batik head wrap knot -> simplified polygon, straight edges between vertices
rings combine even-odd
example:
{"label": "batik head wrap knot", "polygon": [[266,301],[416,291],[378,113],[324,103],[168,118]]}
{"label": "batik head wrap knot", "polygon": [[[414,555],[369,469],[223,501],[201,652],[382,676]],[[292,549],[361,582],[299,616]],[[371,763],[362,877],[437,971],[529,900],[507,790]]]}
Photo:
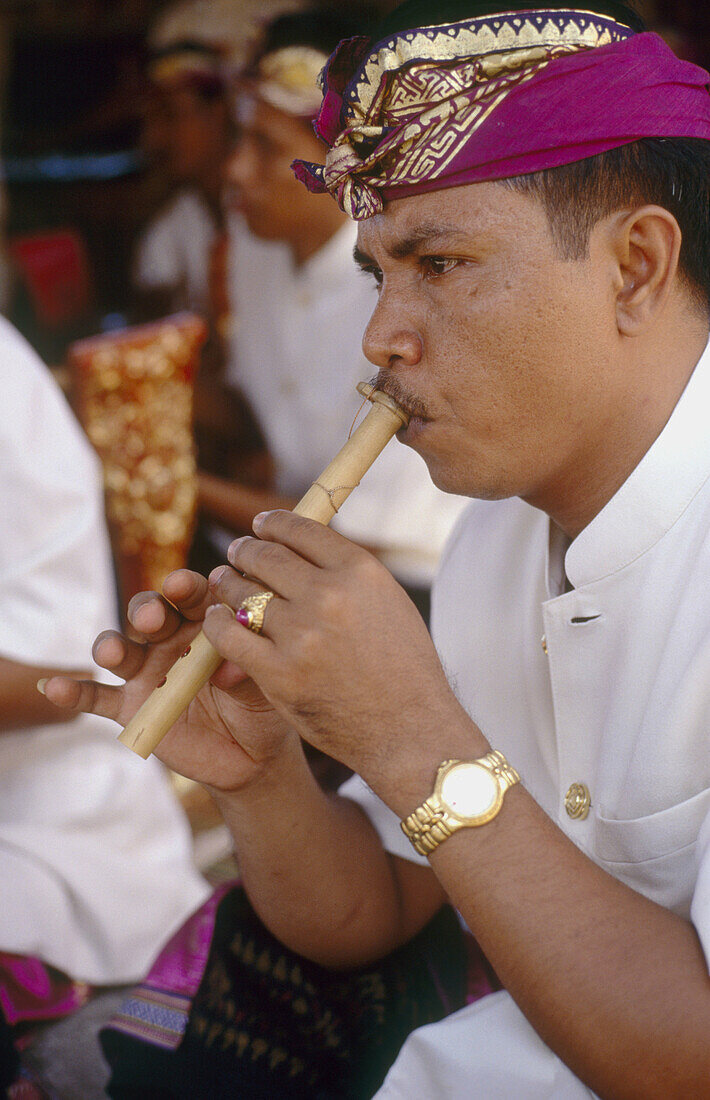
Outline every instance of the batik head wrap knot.
{"label": "batik head wrap knot", "polygon": [[382,211],[384,201],[445,187],[523,174],[573,162],[644,137],[710,137],[710,76],[697,66],[679,60],[656,34],[638,33],[608,17],[575,10],[529,10],[476,18],[463,22],[404,31],[377,43],[358,37],[341,43],[322,74],[324,100],[314,128],[329,148],[324,166],[295,161],[295,172],[313,192],[329,191],[351,218],[362,219]]}

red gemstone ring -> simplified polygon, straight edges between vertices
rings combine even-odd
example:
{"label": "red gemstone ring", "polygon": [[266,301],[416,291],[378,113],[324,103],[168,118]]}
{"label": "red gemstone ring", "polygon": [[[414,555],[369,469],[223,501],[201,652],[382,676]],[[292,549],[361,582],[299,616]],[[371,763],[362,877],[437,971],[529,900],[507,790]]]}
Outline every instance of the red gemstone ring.
{"label": "red gemstone ring", "polygon": [[263,590],[246,597],[236,612],[235,617],[237,621],[259,635],[263,628],[265,610],[267,605],[276,594],[269,590]]}

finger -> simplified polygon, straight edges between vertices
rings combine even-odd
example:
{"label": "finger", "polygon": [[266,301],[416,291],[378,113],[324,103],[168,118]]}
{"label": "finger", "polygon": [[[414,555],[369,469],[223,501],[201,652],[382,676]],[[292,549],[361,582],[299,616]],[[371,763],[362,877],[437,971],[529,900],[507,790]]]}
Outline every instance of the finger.
{"label": "finger", "polygon": [[248,679],[247,674],[238,666],[229,661],[223,661],[211,678],[211,682],[214,686],[226,691],[230,691],[243,682]]}
{"label": "finger", "polygon": [[236,610],[247,596],[260,590],[260,586],[252,580],[244,577],[230,566],[219,566],[211,572],[208,581],[209,587],[213,603],[223,603]]}
{"label": "finger", "polygon": [[127,610],[127,617],[136,634],[136,641],[149,641],[153,643],[161,641],[172,636],[182,623],[182,617],[175,607],[157,592],[141,592],[131,598]]}
{"label": "finger", "polygon": [[[246,597],[261,592],[265,592],[265,588],[256,586],[250,576],[248,581],[229,567],[223,568],[210,576],[210,583],[215,601],[235,612],[242,610],[255,610],[244,608]],[[286,601],[271,589],[267,588],[274,595],[263,610],[263,621],[260,633],[273,638],[277,620],[280,616]],[[210,613],[209,607],[206,616]]]}
{"label": "finger", "polygon": [[180,569],[172,572],[165,577],[162,588],[163,594],[169,602],[176,606],[185,619],[192,621],[201,621],[208,606],[213,602],[209,589],[207,579],[198,573],[187,569]]}
{"label": "finger", "polygon": [[234,569],[257,581],[285,598],[292,598],[313,582],[314,566],[310,561],[306,561],[292,550],[281,544],[246,536],[232,542],[228,551],[228,560]]}
{"label": "finger", "polygon": [[[264,634],[258,634],[236,621],[230,608],[223,604],[216,604],[207,610],[204,626],[204,632],[210,642],[225,660],[238,667],[243,677],[252,678],[261,686],[260,676],[275,651],[274,643]],[[267,614],[278,600],[272,600],[267,609]]]}
{"label": "finger", "polygon": [[253,521],[253,528],[259,539],[283,544],[311,563],[323,567],[335,563],[341,564],[358,550],[347,538],[316,521],[282,509],[258,514]]}
{"label": "finger", "polygon": [[108,630],[103,632],[96,638],[92,650],[92,656],[97,665],[111,672],[125,680],[132,678],[139,671],[143,664],[146,652],[145,646],[125,637],[116,631]]}
{"label": "finger", "polygon": [[45,696],[55,705],[64,709],[70,709],[102,716],[117,721],[121,706],[121,689],[94,681],[78,681],[66,676],[55,676],[46,680],[43,686]]}

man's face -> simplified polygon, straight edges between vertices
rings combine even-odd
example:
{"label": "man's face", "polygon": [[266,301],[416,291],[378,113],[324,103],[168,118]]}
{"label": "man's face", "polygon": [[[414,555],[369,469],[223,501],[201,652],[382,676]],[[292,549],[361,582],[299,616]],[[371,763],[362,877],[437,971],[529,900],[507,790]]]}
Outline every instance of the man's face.
{"label": "man's face", "polygon": [[188,87],[172,87],[155,90],[149,98],[144,123],[142,143],[149,157],[161,166],[168,175],[177,182],[186,183],[199,182],[206,173],[217,172],[229,146],[230,130],[226,105],[220,97],[204,98],[196,91]]}
{"label": "man's face", "polygon": [[435,482],[444,489],[482,498],[521,496],[540,507],[568,487],[570,478],[591,476],[602,455],[606,429],[619,415],[624,383],[616,366],[619,339],[615,321],[613,267],[605,250],[603,231],[592,233],[589,259],[571,262],[559,258],[543,208],[533,199],[492,182],[443,190],[390,202],[383,213],[359,223],[358,260],[380,285],[379,300],[363,341],[366,356],[380,368],[385,389],[416,414],[402,438],[424,456]]}
{"label": "man's face", "polygon": [[323,149],[308,124],[252,96],[240,99],[238,142],[226,168],[229,207],[242,213],[252,233],[265,239],[290,240],[301,224],[314,220],[313,197],[295,177],[290,165],[295,158],[322,159]]}

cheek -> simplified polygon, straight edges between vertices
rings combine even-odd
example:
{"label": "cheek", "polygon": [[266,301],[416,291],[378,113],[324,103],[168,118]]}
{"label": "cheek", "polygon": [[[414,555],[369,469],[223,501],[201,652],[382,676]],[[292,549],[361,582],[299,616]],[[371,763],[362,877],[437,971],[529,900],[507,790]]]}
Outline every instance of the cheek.
{"label": "cheek", "polygon": [[449,315],[441,326],[440,354],[434,356],[434,374],[439,376],[439,398],[451,428],[451,452],[454,458],[462,439],[474,440],[481,446],[509,445],[511,441],[538,431],[544,418],[549,416],[551,405],[558,405],[558,385],[555,358],[556,347],[547,317],[533,318],[528,325],[521,325],[521,311],[517,309],[493,308],[482,310],[474,309]]}
{"label": "cheek", "polygon": [[293,182],[305,190],[298,182],[287,164],[279,158],[275,156],[262,159],[259,169],[254,178],[253,184],[257,199],[260,194],[268,197],[273,203],[276,209],[287,209],[291,207],[295,198],[301,197],[293,186]]}

